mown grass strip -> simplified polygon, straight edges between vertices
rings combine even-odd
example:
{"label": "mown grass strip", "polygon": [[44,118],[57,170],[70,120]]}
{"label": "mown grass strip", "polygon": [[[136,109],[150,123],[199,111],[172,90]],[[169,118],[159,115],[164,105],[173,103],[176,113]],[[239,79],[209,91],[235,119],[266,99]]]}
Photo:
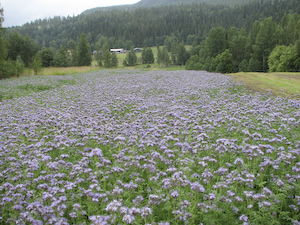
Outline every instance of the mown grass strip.
{"label": "mown grass strip", "polygon": [[265,92],[269,89],[273,94],[278,95],[288,96],[292,98],[299,98],[300,92],[300,73],[256,73],[250,72],[246,73],[242,72],[240,73],[230,74],[229,76],[233,77],[236,80],[245,84],[247,88],[253,91],[258,92]]}

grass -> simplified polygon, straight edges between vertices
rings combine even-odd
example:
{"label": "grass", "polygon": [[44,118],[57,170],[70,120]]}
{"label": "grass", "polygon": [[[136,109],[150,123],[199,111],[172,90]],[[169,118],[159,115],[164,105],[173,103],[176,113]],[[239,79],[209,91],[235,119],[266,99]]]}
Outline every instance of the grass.
{"label": "grass", "polygon": [[300,73],[290,73],[286,72],[276,73],[262,73],[248,72],[246,73],[244,72],[236,73],[228,75],[233,77],[236,81],[244,83],[248,89],[255,92],[259,92],[263,93],[269,90],[271,92],[276,95],[280,95],[287,96],[294,98],[299,98],[300,92]]}
{"label": "grass", "polygon": [[54,67],[44,68],[44,69],[40,75],[65,75],[81,73],[91,72],[94,71],[99,70],[99,67],[95,65],[91,65],[93,66],[74,67],[66,67],[60,68]]}

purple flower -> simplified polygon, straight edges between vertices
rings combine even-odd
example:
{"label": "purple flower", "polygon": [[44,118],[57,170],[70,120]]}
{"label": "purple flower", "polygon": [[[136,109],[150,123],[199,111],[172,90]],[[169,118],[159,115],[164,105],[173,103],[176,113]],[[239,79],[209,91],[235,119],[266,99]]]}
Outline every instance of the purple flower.
{"label": "purple flower", "polygon": [[179,194],[178,190],[174,190],[171,194],[172,198],[176,198],[175,199],[179,196]]}
{"label": "purple flower", "polygon": [[122,206],[122,202],[115,200],[114,200],[108,204],[105,210],[111,212],[117,212],[120,207]]}
{"label": "purple flower", "polygon": [[130,224],[135,220],[135,217],[132,215],[127,215],[123,216],[123,219],[122,219],[125,223]]}
{"label": "purple flower", "polygon": [[205,192],[205,188],[200,184],[198,182],[195,182],[191,183],[191,188],[193,191],[197,191],[203,193]]}
{"label": "purple flower", "polygon": [[77,218],[77,216],[76,212],[72,212],[68,214],[70,215],[69,216],[72,218]]}
{"label": "purple flower", "polygon": [[243,165],[244,163],[243,159],[239,158],[236,158],[234,162],[235,165]]}
{"label": "purple flower", "polygon": [[243,222],[247,222],[248,221],[248,217],[243,214],[239,217],[239,220]]}
{"label": "purple flower", "polygon": [[143,207],[141,210],[141,217],[145,218],[152,214],[152,209],[148,207]]}

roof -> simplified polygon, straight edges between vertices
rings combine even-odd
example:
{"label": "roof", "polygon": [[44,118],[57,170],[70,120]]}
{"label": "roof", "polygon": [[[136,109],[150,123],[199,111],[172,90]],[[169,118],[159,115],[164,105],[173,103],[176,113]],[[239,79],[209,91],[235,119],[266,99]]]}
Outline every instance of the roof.
{"label": "roof", "polygon": [[110,49],[111,52],[120,52],[125,50],[122,48],[118,49]]}

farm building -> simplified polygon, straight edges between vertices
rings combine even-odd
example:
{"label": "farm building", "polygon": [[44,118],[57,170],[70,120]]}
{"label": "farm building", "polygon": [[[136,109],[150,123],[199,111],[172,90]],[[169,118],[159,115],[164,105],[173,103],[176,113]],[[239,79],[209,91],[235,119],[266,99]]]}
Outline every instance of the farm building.
{"label": "farm building", "polygon": [[119,54],[122,53],[126,53],[127,51],[122,48],[118,49],[110,49],[110,52],[113,53]]}
{"label": "farm building", "polygon": [[139,48],[134,48],[134,51],[137,53],[139,53],[143,51],[143,49]]}

